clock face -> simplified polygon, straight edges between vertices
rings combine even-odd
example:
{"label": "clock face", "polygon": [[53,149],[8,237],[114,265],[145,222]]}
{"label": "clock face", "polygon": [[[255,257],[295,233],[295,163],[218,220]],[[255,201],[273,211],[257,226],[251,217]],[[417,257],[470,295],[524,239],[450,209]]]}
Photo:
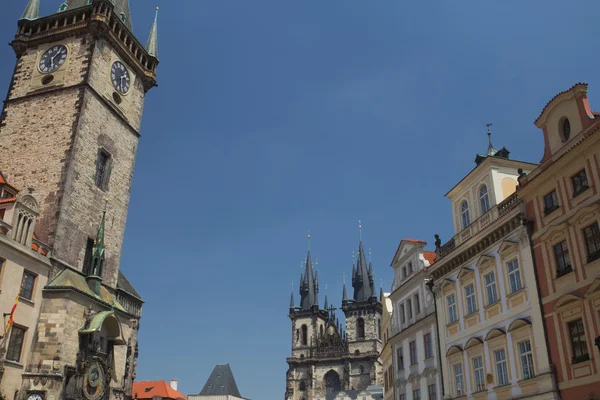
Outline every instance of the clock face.
{"label": "clock face", "polygon": [[41,394],[37,393],[33,393],[28,396],[28,400],[44,400],[43,396]]}
{"label": "clock face", "polygon": [[119,93],[124,94],[128,92],[130,87],[130,75],[126,67],[119,60],[113,63],[111,70],[111,77],[112,83],[114,87]]}
{"label": "clock face", "polygon": [[43,73],[51,73],[55,71],[59,68],[65,63],[67,56],[67,48],[63,45],[55,45],[47,50],[42,56],[40,60],[39,67],[39,71]]}

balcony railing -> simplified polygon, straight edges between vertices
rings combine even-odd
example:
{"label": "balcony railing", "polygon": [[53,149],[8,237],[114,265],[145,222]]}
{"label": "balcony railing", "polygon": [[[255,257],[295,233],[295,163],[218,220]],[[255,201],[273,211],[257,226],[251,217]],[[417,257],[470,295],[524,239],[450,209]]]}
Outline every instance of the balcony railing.
{"label": "balcony railing", "polygon": [[474,221],[467,227],[453,237],[447,242],[439,247],[438,252],[438,259],[442,258],[453,251],[454,249],[474,236],[491,224],[499,218],[507,214],[514,209],[518,207],[521,202],[516,192],[500,203],[491,208],[488,212]]}

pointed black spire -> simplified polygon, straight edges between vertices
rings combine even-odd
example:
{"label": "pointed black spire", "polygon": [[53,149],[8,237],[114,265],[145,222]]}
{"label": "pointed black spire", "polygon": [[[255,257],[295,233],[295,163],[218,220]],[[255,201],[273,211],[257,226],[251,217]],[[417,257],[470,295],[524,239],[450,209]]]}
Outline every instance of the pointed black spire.
{"label": "pointed black spire", "polygon": [[301,283],[301,303],[300,305],[302,310],[310,310],[313,305],[317,304],[315,296],[318,293],[315,289],[315,276],[311,258],[310,249],[307,255],[304,274],[304,279]]}
{"label": "pointed black spire", "polygon": [[328,298],[326,294],[325,296],[324,305],[324,309],[327,310],[328,310],[329,306],[328,302]]}
{"label": "pointed black spire", "polygon": [[374,293],[371,281],[374,277],[372,271],[369,271],[362,242],[362,239],[359,243],[358,256],[356,268],[355,279],[353,279],[354,296],[353,297],[356,302],[367,300],[374,295]]}
{"label": "pointed black spire", "polygon": [[295,308],[293,292],[292,290],[290,301],[290,310],[293,310]]}
{"label": "pointed black spire", "polygon": [[344,282],[343,287],[343,297],[342,301],[343,303],[347,303],[348,302],[346,286]]}
{"label": "pointed black spire", "polygon": [[381,286],[380,291],[380,295],[379,295],[381,300],[383,300],[384,296],[383,288]]}

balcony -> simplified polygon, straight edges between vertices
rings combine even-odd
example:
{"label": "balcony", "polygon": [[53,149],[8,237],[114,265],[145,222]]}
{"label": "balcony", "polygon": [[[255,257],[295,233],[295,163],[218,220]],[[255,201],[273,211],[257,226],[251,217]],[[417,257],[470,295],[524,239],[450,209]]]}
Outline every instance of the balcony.
{"label": "balcony", "polygon": [[521,202],[516,192],[500,203],[491,208],[488,212],[474,221],[466,228],[457,234],[447,242],[439,247],[438,252],[438,260],[449,254],[456,248],[464,243],[472,237],[476,235],[497,220],[519,206]]}

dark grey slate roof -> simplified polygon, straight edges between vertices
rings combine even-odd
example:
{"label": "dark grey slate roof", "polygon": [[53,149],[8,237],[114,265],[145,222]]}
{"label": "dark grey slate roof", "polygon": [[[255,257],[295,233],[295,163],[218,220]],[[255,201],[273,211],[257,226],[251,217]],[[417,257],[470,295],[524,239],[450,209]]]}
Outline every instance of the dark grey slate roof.
{"label": "dark grey slate roof", "polygon": [[371,268],[371,274],[369,272],[362,241],[360,241],[359,244],[358,257],[355,276],[353,282],[354,293],[353,297],[356,302],[367,301],[370,297],[374,296],[372,283],[374,276]]}
{"label": "dark grey slate roof", "polygon": [[136,290],[133,286],[124,275],[120,270],[119,273],[117,283],[117,288],[126,292],[141,300],[143,300],[141,296]]}
{"label": "dark grey slate roof", "polygon": [[229,395],[240,398],[242,397],[238,389],[231,369],[229,364],[222,364],[215,367],[200,394],[205,396],[218,395]]}
{"label": "dark grey slate roof", "polygon": [[307,255],[304,274],[301,275],[300,290],[301,299],[300,302],[300,306],[302,310],[310,310],[312,306],[318,304],[318,280],[312,265],[311,254],[309,250]]}
{"label": "dark grey slate roof", "polygon": [[[132,31],[133,31],[129,4],[129,0],[110,0],[114,5],[114,11],[117,15],[124,14],[126,18],[125,25]],[[81,7],[88,5],[88,0],[66,0],[67,10],[69,10]]]}

